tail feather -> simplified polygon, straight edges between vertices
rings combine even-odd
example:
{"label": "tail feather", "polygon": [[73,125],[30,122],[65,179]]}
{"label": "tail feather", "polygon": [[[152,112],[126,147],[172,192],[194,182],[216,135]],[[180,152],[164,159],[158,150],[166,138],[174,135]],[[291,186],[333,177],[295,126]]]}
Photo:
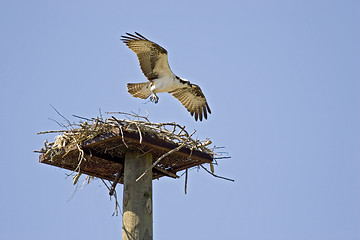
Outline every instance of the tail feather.
{"label": "tail feather", "polygon": [[144,99],[148,98],[151,93],[150,88],[150,84],[149,82],[145,82],[143,83],[128,83],[127,86],[128,92],[134,97]]}

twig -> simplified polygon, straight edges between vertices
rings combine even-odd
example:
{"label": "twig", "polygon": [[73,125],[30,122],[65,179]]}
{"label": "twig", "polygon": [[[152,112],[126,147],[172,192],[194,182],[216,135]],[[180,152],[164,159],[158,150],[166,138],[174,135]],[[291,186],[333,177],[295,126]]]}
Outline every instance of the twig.
{"label": "twig", "polygon": [[101,109],[99,107],[99,114],[101,119],[103,119]]}
{"label": "twig", "polygon": [[118,127],[119,127],[122,137],[122,140],[125,146],[128,148],[128,146],[125,141],[124,139],[124,135],[123,132],[122,127],[119,122],[116,118],[112,116],[112,117],[115,121],[119,123]]}
{"label": "twig", "polygon": [[63,125],[65,124],[60,123],[54,119],[50,118],[47,118],[52,121],[53,121],[61,127],[66,128],[67,130],[67,126]]}
{"label": "twig", "polygon": [[128,116],[132,116],[132,117],[145,119],[147,122],[150,122],[147,117],[141,116],[136,114],[132,114],[123,112],[105,112],[108,114],[119,114]]}
{"label": "twig", "polygon": [[123,167],[121,167],[121,168],[117,174],[109,192],[109,195],[112,196],[114,194],[115,188],[120,179],[120,178],[123,174]]}
{"label": "twig", "polygon": [[187,194],[187,188],[188,174],[188,169],[186,169],[185,174],[185,194]]}
{"label": "twig", "polygon": [[[167,152],[160,157],[153,163],[151,167],[150,167],[141,175],[135,180],[138,181],[149,171],[154,167],[165,157],[173,153],[174,152],[178,151],[188,142],[186,141],[185,141],[177,147],[173,149],[168,152]],[[187,140],[197,131],[195,129],[194,132],[189,136]]]}
{"label": "twig", "polygon": [[201,167],[210,174],[215,177],[230,181],[234,182],[234,180],[229,178],[224,177],[216,175],[204,167],[205,166],[199,165]]}
{"label": "twig", "polygon": [[229,156],[227,157],[214,157],[214,159],[230,159],[232,157]]}
{"label": "twig", "polygon": [[61,116],[70,126],[71,124],[71,122],[60,113],[55,107],[50,104],[51,107],[55,110],[57,114]]}
{"label": "twig", "polygon": [[42,134],[56,133],[59,133],[70,132],[67,130],[52,130],[48,131],[44,131],[36,133],[39,135]]}
{"label": "twig", "polygon": [[139,126],[135,121],[134,123],[137,128],[139,136],[139,142],[141,145],[142,141],[142,133]]}
{"label": "twig", "polygon": [[[118,209],[120,209],[121,216],[122,214],[121,209],[117,199],[117,194],[115,189],[115,194],[113,195],[115,199],[115,212],[114,210],[113,217],[114,215],[118,216]],[[101,178],[102,181],[108,190],[110,191],[110,188],[109,187],[103,179]],[[111,195],[110,198],[111,200]]]}
{"label": "twig", "polygon": [[89,119],[85,117],[83,117],[76,115],[73,114],[72,116],[80,119],[88,121],[92,121],[92,119]]}

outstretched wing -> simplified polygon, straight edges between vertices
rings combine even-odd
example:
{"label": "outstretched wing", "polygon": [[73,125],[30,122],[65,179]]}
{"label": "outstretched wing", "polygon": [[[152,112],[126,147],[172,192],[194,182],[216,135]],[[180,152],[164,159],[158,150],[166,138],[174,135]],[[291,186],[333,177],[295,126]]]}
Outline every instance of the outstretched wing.
{"label": "outstretched wing", "polygon": [[167,56],[167,51],[163,48],[157,44],[147,39],[140,34],[135,31],[135,35],[129,33],[125,33],[129,36],[122,36],[122,40],[131,50],[135,52],[137,56],[142,70],[147,79],[150,80],[162,77],[163,76],[172,76],[173,74],[169,66]]}
{"label": "outstretched wing", "polygon": [[211,111],[205,97],[200,88],[198,85],[192,84],[191,87],[187,87],[178,89],[173,92],[172,93],[173,96],[179,100],[186,109],[190,112],[190,113],[192,117],[195,113],[195,120],[197,121],[198,117],[199,118],[201,122],[203,118],[203,115],[206,120],[207,118],[207,111],[210,115]]}

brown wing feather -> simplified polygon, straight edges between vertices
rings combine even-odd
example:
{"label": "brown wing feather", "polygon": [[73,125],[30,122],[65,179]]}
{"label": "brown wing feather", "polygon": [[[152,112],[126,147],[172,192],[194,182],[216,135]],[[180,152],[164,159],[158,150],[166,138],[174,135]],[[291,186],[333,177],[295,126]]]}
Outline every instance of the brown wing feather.
{"label": "brown wing feather", "polygon": [[173,96],[179,100],[186,109],[190,112],[191,116],[194,116],[196,121],[197,121],[198,117],[201,122],[203,118],[203,115],[206,120],[207,118],[207,113],[211,114],[211,111],[209,107],[205,97],[200,88],[198,85],[192,84],[192,86],[190,87],[183,88],[179,89],[172,93]]}
{"label": "brown wing feather", "polygon": [[168,64],[167,51],[163,48],[157,44],[147,39],[140,34],[135,32],[135,35],[129,33],[125,33],[129,36],[122,36],[122,40],[131,50],[135,52],[137,56],[142,70],[147,79],[150,80],[158,78],[166,74],[172,74],[171,70]]}
{"label": "brown wing feather", "polygon": [[150,88],[150,83],[148,82],[144,82],[146,83],[129,83],[127,84],[128,92],[133,96],[139,98],[144,99],[148,98],[151,93]]}

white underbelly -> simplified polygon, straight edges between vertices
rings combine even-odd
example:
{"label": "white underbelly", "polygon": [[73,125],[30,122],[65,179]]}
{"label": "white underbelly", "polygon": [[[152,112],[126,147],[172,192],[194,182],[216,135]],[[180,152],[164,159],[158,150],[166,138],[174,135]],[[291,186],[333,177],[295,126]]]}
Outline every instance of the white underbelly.
{"label": "white underbelly", "polygon": [[173,78],[158,78],[160,79],[155,79],[153,80],[151,85],[151,89],[154,93],[169,92],[179,88],[183,87],[183,84]]}

